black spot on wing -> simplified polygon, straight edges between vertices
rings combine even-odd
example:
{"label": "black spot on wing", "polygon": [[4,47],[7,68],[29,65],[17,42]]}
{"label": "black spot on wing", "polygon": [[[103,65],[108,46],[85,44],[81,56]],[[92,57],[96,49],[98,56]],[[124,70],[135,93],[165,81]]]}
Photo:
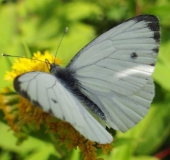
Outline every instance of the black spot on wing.
{"label": "black spot on wing", "polygon": [[130,55],[132,59],[136,59],[138,57],[137,53],[133,52],[134,53],[130,53],[132,54]]}
{"label": "black spot on wing", "polygon": [[56,103],[58,102],[54,99],[50,99],[55,103]]}
{"label": "black spot on wing", "polygon": [[158,32],[154,32],[154,36],[153,37],[157,43],[160,43],[160,33]]}
{"label": "black spot on wing", "polygon": [[159,51],[159,47],[155,47],[154,49],[153,47],[153,52],[156,53],[160,52]]}
{"label": "black spot on wing", "polygon": [[150,64],[150,66],[155,66],[155,63],[151,63],[153,64]]}

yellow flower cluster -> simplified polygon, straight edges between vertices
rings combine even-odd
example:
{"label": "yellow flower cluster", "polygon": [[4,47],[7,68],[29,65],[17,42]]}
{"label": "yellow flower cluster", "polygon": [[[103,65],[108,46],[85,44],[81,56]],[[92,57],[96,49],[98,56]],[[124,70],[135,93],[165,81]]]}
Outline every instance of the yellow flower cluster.
{"label": "yellow flower cluster", "polygon": [[46,63],[45,64],[45,59],[49,59],[47,60],[51,63],[54,63],[54,59],[56,63],[60,65],[62,62],[61,60],[57,58],[55,59],[53,55],[52,55],[47,51],[46,50],[44,54],[41,54],[41,52],[38,52],[33,55],[32,59],[24,58],[24,57],[19,59],[15,59],[15,61],[12,67],[12,71],[8,71],[5,76],[5,80],[8,80],[13,81],[15,77],[22,74],[26,72],[33,71],[38,71],[49,72],[49,70]]}
{"label": "yellow flower cluster", "polygon": [[12,94],[11,90],[8,88],[6,88],[2,90],[0,94],[0,109],[4,112],[5,116],[4,118],[7,122],[8,124],[11,128],[13,130],[16,132],[19,132],[20,130],[21,125],[20,127],[20,125],[17,116],[18,118],[18,111],[16,109],[16,104],[15,106],[16,102],[15,103],[16,99],[16,96]]}
{"label": "yellow flower cluster", "polygon": [[[39,108],[30,103],[27,99],[23,98],[20,96],[15,94],[11,96],[5,94],[12,92],[7,88],[0,96],[0,109],[2,109],[5,115],[5,119],[8,123],[12,130],[16,132],[20,132],[21,128],[26,124],[33,125],[35,124],[38,130],[42,124],[47,128],[46,132],[50,132],[52,134],[56,136],[56,140],[60,145],[64,145],[68,150],[68,151],[79,147],[82,153],[84,160],[96,160],[97,156],[96,151],[98,149],[102,149],[103,153],[106,154],[112,150],[112,144],[101,145],[86,139],[78,132],[68,123],[60,120],[54,117],[49,114],[44,112]],[[35,53],[32,60],[24,58],[20,58],[19,60],[16,60],[12,67],[12,71],[6,73],[5,79],[12,81],[17,76],[26,72],[31,71],[38,71],[49,72],[47,64],[36,60],[35,59],[43,61],[46,59],[51,63],[55,62],[60,65],[63,62],[57,58],[55,59],[47,50],[43,55],[39,52]],[[12,103],[13,107],[11,107],[9,102],[11,102],[12,98],[17,102]]]}

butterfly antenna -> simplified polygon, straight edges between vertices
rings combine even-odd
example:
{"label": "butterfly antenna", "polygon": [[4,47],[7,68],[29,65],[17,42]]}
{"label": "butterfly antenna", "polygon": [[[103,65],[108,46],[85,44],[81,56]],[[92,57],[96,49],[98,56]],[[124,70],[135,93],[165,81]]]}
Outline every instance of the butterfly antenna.
{"label": "butterfly antenna", "polygon": [[12,57],[23,58],[33,60],[39,61],[45,63],[47,62],[35,59],[25,57],[13,55],[11,55],[3,53],[2,56],[8,57]]}
{"label": "butterfly antenna", "polygon": [[55,54],[54,63],[55,65],[55,60],[60,46],[63,39],[68,30],[68,27],[66,27],[63,35],[60,41]]}

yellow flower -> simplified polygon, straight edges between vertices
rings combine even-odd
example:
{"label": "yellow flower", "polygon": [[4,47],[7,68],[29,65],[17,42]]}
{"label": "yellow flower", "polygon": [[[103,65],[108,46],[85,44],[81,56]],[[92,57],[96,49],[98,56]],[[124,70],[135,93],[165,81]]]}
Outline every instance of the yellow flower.
{"label": "yellow flower", "polygon": [[21,127],[19,123],[20,123],[17,118],[18,116],[18,110],[16,110],[16,96],[12,94],[12,92],[9,88],[5,88],[1,91],[0,96],[0,108],[4,113],[5,114],[4,118],[7,122],[8,124],[11,128],[13,130],[16,132],[19,132],[20,131],[20,127]]}
{"label": "yellow flower", "polygon": [[[55,62],[54,61],[54,59],[56,63],[60,65],[63,62],[60,59],[56,58],[47,51],[46,50],[44,54],[40,54],[42,53],[38,51],[38,52],[33,55],[32,59],[23,58],[17,59],[15,61],[12,67],[12,71],[6,73],[5,78],[5,80],[9,80],[13,81],[15,77],[22,74],[26,72],[33,71],[40,71],[49,72],[47,65],[45,62],[45,59],[49,59],[47,60],[51,63]],[[42,61],[44,62],[41,62]]]}
{"label": "yellow flower", "polygon": [[[1,92],[0,97],[0,109],[5,113],[5,119],[10,127],[17,133],[21,131],[23,126],[32,125],[36,126],[38,130],[42,124],[46,128],[46,132],[52,134],[56,137],[56,141],[61,145],[64,145],[69,151],[78,147],[79,147],[82,153],[84,160],[94,160],[98,157],[96,153],[97,149],[102,149],[105,154],[112,149],[112,144],[101,145],[86,139],[78,132],[68,123],[60,120],[54,117],[49,114],[44,112],[39,108],[32,104],[26,99],[17,94],[9,95],[5,93],[11,93],[11,90],[7,89],[5,91]],[[26,72],[33,71],[38,71],[49,72],[48,68],[46,63],[44,63],[46,58],[51,63],[55,62],[60,65],[63,64],[61,60],[53,56],[47,51],[44,52],[46,53],[42,54],[40,52],[34,53],[32,59],[21,58],[16,60],[15,61],[12,67],[12,71],[6,73],[5,78],[6,80],[13,81],[15,77]],[[41,61],[35,61],[39,59]],[[10,103],[13,101],[15,103]]]}
{"label": "yellow flower", "polygon": [[83,154],[84,160],[96,160],[96,157],[97,155],[95,151],[96,151],[96,147],[94,146],[95,144],[95,142],[89,141],[89,140],[83,144],[82,144],[78,147],[82,150]]}
{"label": "yellow flower", "polygon": [[98,144],[98,147],[102,149],[103,154],[106,154],[104,155],[108,154],[109,151],[112,151],[113,147],[111,144]]}

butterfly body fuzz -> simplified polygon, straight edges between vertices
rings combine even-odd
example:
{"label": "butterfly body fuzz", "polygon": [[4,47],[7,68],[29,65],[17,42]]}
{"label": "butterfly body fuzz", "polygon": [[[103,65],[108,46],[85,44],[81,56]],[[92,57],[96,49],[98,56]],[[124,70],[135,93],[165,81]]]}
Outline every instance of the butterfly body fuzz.
{"label": "butterfly body fuzz", "polygon": [[50,70],[51,74],[58,78],[59,80],[73,95],[77,97],[77,99],[81,101],[84,105],[92,111],[103,120],[106,120],[106,118],[104,114],[100,108],[92,101],[85,95],[83,94],[79,88],[81,85],[79,81],[75,78],[74,77],[74,71],[70,70],[67,68],[63,68],[55,64],[51,64]]}

